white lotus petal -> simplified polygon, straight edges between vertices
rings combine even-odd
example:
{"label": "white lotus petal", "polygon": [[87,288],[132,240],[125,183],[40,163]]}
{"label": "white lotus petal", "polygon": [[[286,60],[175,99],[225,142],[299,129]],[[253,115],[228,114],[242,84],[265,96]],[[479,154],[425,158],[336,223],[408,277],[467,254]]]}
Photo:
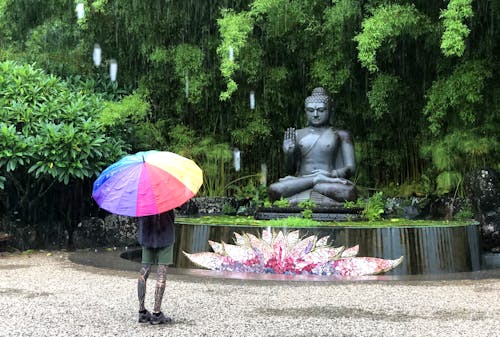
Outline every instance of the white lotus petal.
{"label": "white lotus petal", "polygon": [[358,254],[359,250],[359,245],[356,245],[347,249],[342,252],[341,257],[346,258],[350,257],[354,257]]}
{"label": "white lotus petal", "polygon": [[210,252],[206,252],[196,253],[190,254],[183,251],[183,254],[191,260],[195,264],[204,268],[214,270],[220,270],[222,265],[226,263],[231,263],[232,261],[226,257],[215,253]]}
{"label": "white lotus petal", "polygon": [[241,262],[242,263],[255,257],[255,253],[254,252],[251,248],[238,246],[229,244],[223,243],[224,250],[227,255],[228,256],[235,261]]}
{"label": "white lotus petal", "polygon": [[225,255],[224,248],[223,250],[223,245],[220,243],[209,240],[208,241],[208,242],[214,252],[214,253],[218,254]]}
{"label": "white lotus petal", "polygon": [[240,235],[240,234],[235,232],[234,235],[235,238],[234,239],[235,244],[240,246],[244,246],[248,243],[247,242],[244,235]]}
{"label": "white lotus petal", "polygon": [[271,245],[273,237],[273,235],[271,231],[264,229],[262,232],[262,240]]}
{"label": "white lotus petal", "polygon": [[316,248],[317,247],[327,246],[327,242],[329,238],[329,236],[325,236],[325,237],[320,238],[322,239],[317,240],[316,244]]}
{"label": "white lotus petal", "polygon": [[291,232],[286,235],[287,247],[288,249],[294,246],[298,243],[300,238],[299,235],[300,231],[298,230],[296,230]]}
{"label": "white lotus petal", "polygon": [[312,247],[316,238],[315,236],[309,236],[302,240],[297,243],[290,251],[288,255],[290,257],[296,260],[309,252],[308,249],[310,250]]}

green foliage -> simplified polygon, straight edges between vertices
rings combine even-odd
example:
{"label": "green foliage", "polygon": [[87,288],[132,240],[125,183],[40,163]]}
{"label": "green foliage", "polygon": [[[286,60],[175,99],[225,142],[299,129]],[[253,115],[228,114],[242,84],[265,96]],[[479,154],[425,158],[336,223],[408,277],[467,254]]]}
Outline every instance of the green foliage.
{"label": "green foliage", "polygon": [[473,219],[474,215],[472,209],[472,208],[469,202],[467,202],[462,205],[461,205],[459,210],[454,216],[454,220],[460,221],[464,221],[468,220]]}
{"label": "green foliage", "polygon": [[472,0],[450,0],[446,9],[442,11],[440,17],[443,21],[444,31],[442,36],[441,49],[444,55],[449,56],[463,56],[465,49],[465,40],[470,33],[470,29],[464,23],[465,20],[470,19],[473,15],[472,4]]}
{"label": "green foliage", "polygon": [[324,24],[322,28],[323,33],[329,37],[320,47],[312,64],[311,71],[311,76],[319,84],[325,87],[332,93],[337,93],[352,75],[352,70],[353,66],[351,50],[353,50],[354,44],[351,36],[358,27],[361,12],[359,1],[351,0],[334,0],[332,6],[324,10]]}
{"label": "green foliage", "polygon": [[310,200],[305,200],[300,202],[298,205],[300,207],[305,209],[301,212],[303,218],[307,219],[311,219],[312,218],[313,210],[312,210],[316,205],[313,200],[308,199]]}
{"label": "green foliage", "polygon": [[[226,189],[233,191],[233,195],[239,200],[250,200],[257,206],[263,205],[267,197],[267,187],[263,185],[257,180],[262,175],[258,174],[250,175],[238,178],[228,183]],[[238,184],[239,182],[247,180],[245,185]]]}
{"label": "green foliage", "polygon": [[226,192],[225,187],[229,178],[228,170],[232,159],[232,152],[228,145],[224,143],[216,143],[211,137],[201,138],[199,143],[192,149],[193,158],[201,167],[204,173],[204,183],[202,187],[202,194],[206,196],[224,196]]}
{"label": "green foliage", "polygon": [[136,91],[130,95],[126,96],[121,100],[117,102],[109,101],[105,103],[103,108],[98,117],[98,121],[102,123],[105,126],[113,128],[125,126],[127,123],[136,124],[145,120],[150,110],[150,106],[146,99],[145,95],[138,91]]}
{"label": "green foliage", "polygon": [[204,177],[204,182],[199,193],[204,196],[225,196],[228,188],[228,181],[230,181],[230,174],[229,172],[233,154],[228,144],[216,142],[212,137],[196,137],[194,131],[182,125],[177,125],[170,131],[171,143],[168,145],[170,150],[192,159],[202,168]]}
{"label": "green foliage", "polygon": [[301,201],[297,206],[305,209],[312,209],[317,206],[316,205],[313,200],[308,199],[308,200]]}
{"label": "green foliage", "polygon": [[398,78],[392,75],[386,74],[379,74],[372,83],[372,88],[367,94],[368,100],[371,108],[374,114],[374,119],[381,119],[385,115],[390,113],[390,104],[393,99],[399,88],[398,82]]}
{"label": "green foliage", "polygon": [[122,154],[122,145],[119,139],[110,139],[97,119],[104,103],[98,96],[84,96],[69,90],[68,86],[54,77],[46,75],[40,70],[28,65],[21,65],[11,62],[2,62],[0,66],[0,104],[3,116],[0,126],[0,142],[3,149],[0,156],[0,167],[8,172],[25,170],[36,177],[49,177],[66,184],[72,179],[81,179],[96,176],[107,163]]}
{"label": "green foliage", "polygon": [[278,200],[275,200],[272,205],[280,208],[285,208],[290,206],[289,200],[283,197]]}
{"label": "green foliage", "polygon": [[301,213],[304,219],[312,219],[313,211],[310,209],[304,209]]}
{"label": "green foliage", "polygon": [[384,212],[385,203],[385,199],[382,192],[377,192],[370,197],[366,202],[364,208],[362,212],[362,217],[369,221],[377,221],[381,219]]}
{"label": "green foliage", "polygon": [[472,129],[468,131],[457,130],[432,143],[422,147],[422,154],[426,157],[430,157],[433,165],[437,172],[436,182],[437,186],[436,190],[438,194],[445,194],[457,188],[463,180],[463,176],[469,171],[483,167],[492,166],[500,160],[498,152],[499,144],[498,137],[494,135],[490,136],[484,135],[484,130],[476,129]]}
{"label": "green foliage", "polygon": [[[68,231],[84,216],[78,211],[88,209],[89,197],[82,200],[74,197],[80,193],[91,194],[77,189],[77,186],[84,186],[107,166],[124,154],[127,147],[121,137],[112,137],[106,128],[98,119],[105,103],[104,99],[99,95],[83,93],[73,86],[32,66],[8,61],[0,63],[0,113],[2,117],[0,124],[0,183],[6,197],[1,199],[0,208],[17,212],[16,217],[27,224],[33,224],[40,236],[35,239],[40,240],[54,228],[49,226],[44,234],[43,221],[53,221],[63,219]],[[126,138],[126,132],[121,131],[122,136]]]}
{"label": "green foliage", "polygon": [[[235,61],[239,55],[240,50],[245,46],[248,35],[253,27],[253,23],[250,15],[246,12],[236,13],[230,10],[222,10],[221,13],[222,17],[217,20],[221,37],[221,43],[217,49],[217,53],[221,59],[220,70],[222,75],[226,81],[227,87],[225,91],[221,92],[220,97],[222,101],[228,100],[237,88],[237,84],[233,79],[233,75],[239,68],[239,64]],[[233,59],[230,59],[230,48],[232,51]]]}
{"label": "green foliage", "polygon": [[176,217],[176,222],[183,224],[200,225],[239,226],[274,227],[324,227],[359,228],[365,226],[371,228],[389,228],[393,227],[418,228],[426,227],[430,228],[435,227],[459,227],[471,225],[471,220],[459,221],[416,220],[398,219],[393,218],[389,220],[383,220],[370,222],[366,221],[341,221],[337,222],[323,221],[316,221],[309,219],[305,219],[298,217],[290,217],[282,219],[266,220],[257,220],[252,216],[237,216],[219,215],[217,216],[185,217]]}
{"label": "green foliage", "polygon": [[439,174],[436,179],[437,186],[436,191],[438,195],[442,195],[448,193],[461,184],[463,177],[460,172],[452,171],[446,171]]}
{"label": "green foliage", "polygon": [[199,103],[202,97],[203,90],[207,83],[207,76],[203,67],[203,62],[204,56],[202,50],[197,46],[186,44],[180,44],[174,48],[173,53],[174,66],[175,72],[179,79],[185,92],[188,102],[195,104]]}
{"label": "green foliage", "polygon": [[392,182],[383,188],[382,189],[384,195],[391,197],[399,197],[408,198],[414,196],[418,196],[423,197],[434,193],[436,189],[434,185],[426,175],[423,173],[418,181],[410,181],[398,184]]}
{"label": "green foliage", "polygon": [[435,135],[440,133],[445,125],[455,126],[472,125],[476,120],[477,105],[482,101],[483,93],[486,84],[486,80],[493,75],[487,63],[480,61],[468,61],[457,66],[449,77],[435,81],[429,90],[428,95],[428,100],[423,112],[428,118],[430,131]]}
{"label": "green foliage", "polygon": [[[381,47],[384,41],[390,42],[390,39],[404,34],[408,34],[414,38],[428,31],[428,18],[418,11],[414,5],[406,5],[392,4],[390,5],[381,5],[374,10],[372,17],[365,19],[362,24],[362,32],[353,38],[358,44],[358,58],[362,65],[372,72],[378,71],[376,56],[377,52]],[[391,42],[388,46],[393,50],[395,45]]]}
{"label": "green foliage", "polygon": [[346,208],[361,208],[365,206],[365,203],[363,199],[361,198],[359,198],[355,201],[346,201],[343,203],[343,207]]}
{"label": "green foliage", "polygon": [[259,139],[263,139],[269,136],[271,132],[270,127],[269,119],[265,118],[258,112],[254,110],[251,112],[242,116],[241,123],[244,127],[236,129],[231,132],[231,135],[235,142],[236,143],[242,146],[246,146],[250,145]]}
{"label": "green foliage", "polygon": [[317,227],[322,226],[322,223],[311,219],[312,218],[288,217],[286,218],[280,219],[276,219],[265,221],[267,222],[269,226],[276,227]]}
{"label": "green foliage", "polygon": [[227,202],[225,204],[224,202],[222,209],[222,213],[228,215],[232,215],[236,214],[236,209],[231,203]]}

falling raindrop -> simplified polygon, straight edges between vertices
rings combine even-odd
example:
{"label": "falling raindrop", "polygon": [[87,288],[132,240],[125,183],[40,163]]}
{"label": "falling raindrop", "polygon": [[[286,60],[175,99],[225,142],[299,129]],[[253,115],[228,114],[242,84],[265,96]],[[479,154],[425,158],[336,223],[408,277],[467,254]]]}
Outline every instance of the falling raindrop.
{"label": "falling raindrop", "polygon": [[76,5],[76,9],[75,9],[77,16],[78,19],[83,19],[85,15],[85,11],[84,4],[80,2]]}
{"label": "falling raindrop", "polygon": [[254,91],[250,91],[249,101],[250,105],[250,109],[253,110],[255,109],[255,93]]}
{"label": "falling raindrop", "polygon": [[117,62],[115,59],[111,59],[109,63],[109,71],[110,77],[112,82],[116,81],[118,65],[117,66]]}
{"label": "falling raindrop", "polygon": [[240,154],[241,154],[239,149],[238,148],[234,148],[233,151],[233,161],[234,167],[236,172],[240,171],[241,165],[241,158]]}
{"label": "falling raindrop", "polygon": [[188,98],[189,96],[189,79],[187,73],[185,75],[185,97]]}
{"label": "falling raindrop", "polygon": [[232,46],[229,46],[229,60],[232,61],[234,60],[234,51]]}
{"label": "falling raindrop", "polygon": [[263,186],[267,186],[267,175],[268,173],[267,164],[262,162],[261,167],[260,184]]}
{"label": "falling raindrop", "polygon": [[94,46],[93,53],[93,61],[95,65],[95,66],[99,67],[101,63],[101,59],[102,51],[99,44],[96,43]]}

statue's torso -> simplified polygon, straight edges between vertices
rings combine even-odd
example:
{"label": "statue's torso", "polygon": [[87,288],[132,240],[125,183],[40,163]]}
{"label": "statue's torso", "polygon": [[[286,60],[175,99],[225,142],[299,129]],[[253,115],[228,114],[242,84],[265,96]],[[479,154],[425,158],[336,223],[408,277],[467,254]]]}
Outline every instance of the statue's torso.
{"label": "statue's torso", "polygon": [[305,175],[310,174],[315,170],[324,170],[330,172],[335,169],[335,158],[340,142],[339,136],[337,132],[330,128],[322,129],[305,128],[303,129],[297,130],[297,144],[300,150],[302,163],[300,170],[299,175]]}

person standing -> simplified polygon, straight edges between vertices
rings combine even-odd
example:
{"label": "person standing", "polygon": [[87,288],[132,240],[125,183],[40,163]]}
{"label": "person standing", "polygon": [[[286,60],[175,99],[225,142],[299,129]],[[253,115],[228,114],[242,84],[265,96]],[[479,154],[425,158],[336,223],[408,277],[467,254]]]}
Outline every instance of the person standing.
{"label": "person standing", "polygon": [[[171,210],[157,215],[144,216],[139,218],[137,234],[138,243],[142,246],[142,265],[138,281],[139,319],[139,323],[161,324],[170,323],[173,319],[164,315],[161,309],[162,300],[165,289],[168,265],[173,264],[173,246],[175,241],[174,212],[175,211]],[[145,306],[146,284],[153,264],[157,264],[157,279],[154,300],[154,305],[152,313],[147,310]]]}

